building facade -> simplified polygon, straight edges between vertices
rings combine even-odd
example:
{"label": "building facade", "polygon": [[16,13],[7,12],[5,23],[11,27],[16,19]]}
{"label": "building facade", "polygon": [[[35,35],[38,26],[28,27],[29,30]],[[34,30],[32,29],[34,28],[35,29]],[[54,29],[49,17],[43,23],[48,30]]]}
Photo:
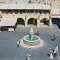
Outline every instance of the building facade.
{"label": "building facade", "polygon": [[52,27],[53,22],[55,24],[60,24],[59,21],[60,23],[60,6],[59,8],[60,4],[60,2],[59,4],[60,0],[53,0],[55,1],[51,0],[47,1],[49,0],[41,0],[43,1],[39,0],[31,0],[33,1],[29,0],[17,0],[19,1],[15,0],[3,0],[5,1],[1,0],[0,1],[0,30],[4,30],[9,31],[7,30],[11,31],[9,30],[14,31],[14,29],[15,29],[18,24],[19,26],[19,24],[24,26],[27,27],[29,25],[34,25],[38,27],[46,26],[44,27],[48,26]]}

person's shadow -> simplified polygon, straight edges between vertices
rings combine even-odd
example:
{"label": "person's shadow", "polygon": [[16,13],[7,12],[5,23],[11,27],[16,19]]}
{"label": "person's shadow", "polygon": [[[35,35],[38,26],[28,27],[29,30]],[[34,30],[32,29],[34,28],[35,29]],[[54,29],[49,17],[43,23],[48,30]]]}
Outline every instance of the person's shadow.
{"label": "person's shadow", "polygon": [[48,57],[50,57],[50,54],[47,54]]}

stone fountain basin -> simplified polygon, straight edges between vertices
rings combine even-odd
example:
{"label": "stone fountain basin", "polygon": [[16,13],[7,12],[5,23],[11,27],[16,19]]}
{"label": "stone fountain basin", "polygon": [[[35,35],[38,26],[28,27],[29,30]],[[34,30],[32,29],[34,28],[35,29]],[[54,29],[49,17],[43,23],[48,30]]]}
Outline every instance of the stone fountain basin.
{"label": "stone fountain basin", "polygon": [[26,35],[25,37],[24,35],[23,42],[26,46],[27,45],[31,46],[38,45],[40,42],[40,37],[35,35],[33,35],[33,39],[31,40],[29,37],[29,35]]}

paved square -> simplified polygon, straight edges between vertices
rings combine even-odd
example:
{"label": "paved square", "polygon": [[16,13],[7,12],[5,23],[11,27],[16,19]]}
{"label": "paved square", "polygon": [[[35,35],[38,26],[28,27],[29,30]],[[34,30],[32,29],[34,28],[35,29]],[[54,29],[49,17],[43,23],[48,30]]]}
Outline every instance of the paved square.
{"label": "paved square", "polygon": [[[28,28],[24,27],[19,27],[21,28],[17,28],[16,31],[12,32],[0,32],[0,60],[27,60],[25,59],[28,51],[29,52],[31,53],[32,60],[49,60],[48,56],[47,55],[50,51],[50,50],[56,46],[57,45],[60,47],[60,29],[56,28],[58,27],[48,28],[40,28],[34,27],[34,31],[39,30],[40,34],[40,38],[43,39],[44,43],[44,46],[38,49],[33,50],[31,49],[32,50],[25,48],[24,49],[21,45],[18,49],[17,46],[17,40],[22,39],[24,36],[29,34],[30,30],[30,28],[26,27]],[[57,39],[55,41],[51,41],[51,39],[54,33],[55,34],[56,34]],[[58,49],[60,50],[60,48]],[[60,51],[59,51],[59,52],[60,52]]]}

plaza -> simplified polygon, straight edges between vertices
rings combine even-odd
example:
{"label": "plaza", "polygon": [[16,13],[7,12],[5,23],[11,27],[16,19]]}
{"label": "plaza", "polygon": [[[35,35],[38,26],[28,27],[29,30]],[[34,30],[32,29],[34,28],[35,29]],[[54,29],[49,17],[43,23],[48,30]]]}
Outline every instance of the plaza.
{"label": "plaza", "polygon": [[[17,27],[15,31],[13,32],[8,32],[6,31],[0,32],[0,60],[26,60],[27,51],[28,52],[30,52],[32,60],[49,60],[49,57],[46,55],[50,53],[51,49],[55,47],[57,44],[59,47],[59,53],[60,51],[60,29],[58,29],[58,28],[55,24],[53,28],[48,27],[46,28],[41,28],[43,27],[39,28],[37,27],[33,27],[35,32],[37,29],[39,31],[40,35],[39,35],[42,40],[43,38],[44,44],[42,47],[35,49],[29,49],[25,48],[20,45],[18,49],[17,46],[17,42],[18,40],[23,38],[24,36],[29,34],[30,30],[30,27]],[[56,36],[56,40],[55,41],[51,41],[52,36],[53,36],[54,33]]]}
{"label": "plaza", "polygon": [[[26,60],[27,53],[30,53],[31,57],[32,60],[50,60],[50,57],[49,59],[48,54],[50,54],[51,50],[55,48],[57,45],[59,48],[59,50],[58,51],[60,55],[60,0],[0,0],[0,60]],[[31,25],[33,27],[35,33],[37,29],[38,32],[39,30],[39,36],[38,36],[31,34],[30,38],[32,35],[33,39],[29,38]],[[17,41],[19,41],[19,45],[17,47]],[[53,39],[53,36],[56,37],[54,41]],[[24,45],[20,43],[23,41]],[[39,46],[37,49],[38,44]],[[43,42],[43,43],[41,42],[42,40]],[[31,47],[35,46],[34,47],[34,48]],[[28,47],[25,46],[27,45]]]}

